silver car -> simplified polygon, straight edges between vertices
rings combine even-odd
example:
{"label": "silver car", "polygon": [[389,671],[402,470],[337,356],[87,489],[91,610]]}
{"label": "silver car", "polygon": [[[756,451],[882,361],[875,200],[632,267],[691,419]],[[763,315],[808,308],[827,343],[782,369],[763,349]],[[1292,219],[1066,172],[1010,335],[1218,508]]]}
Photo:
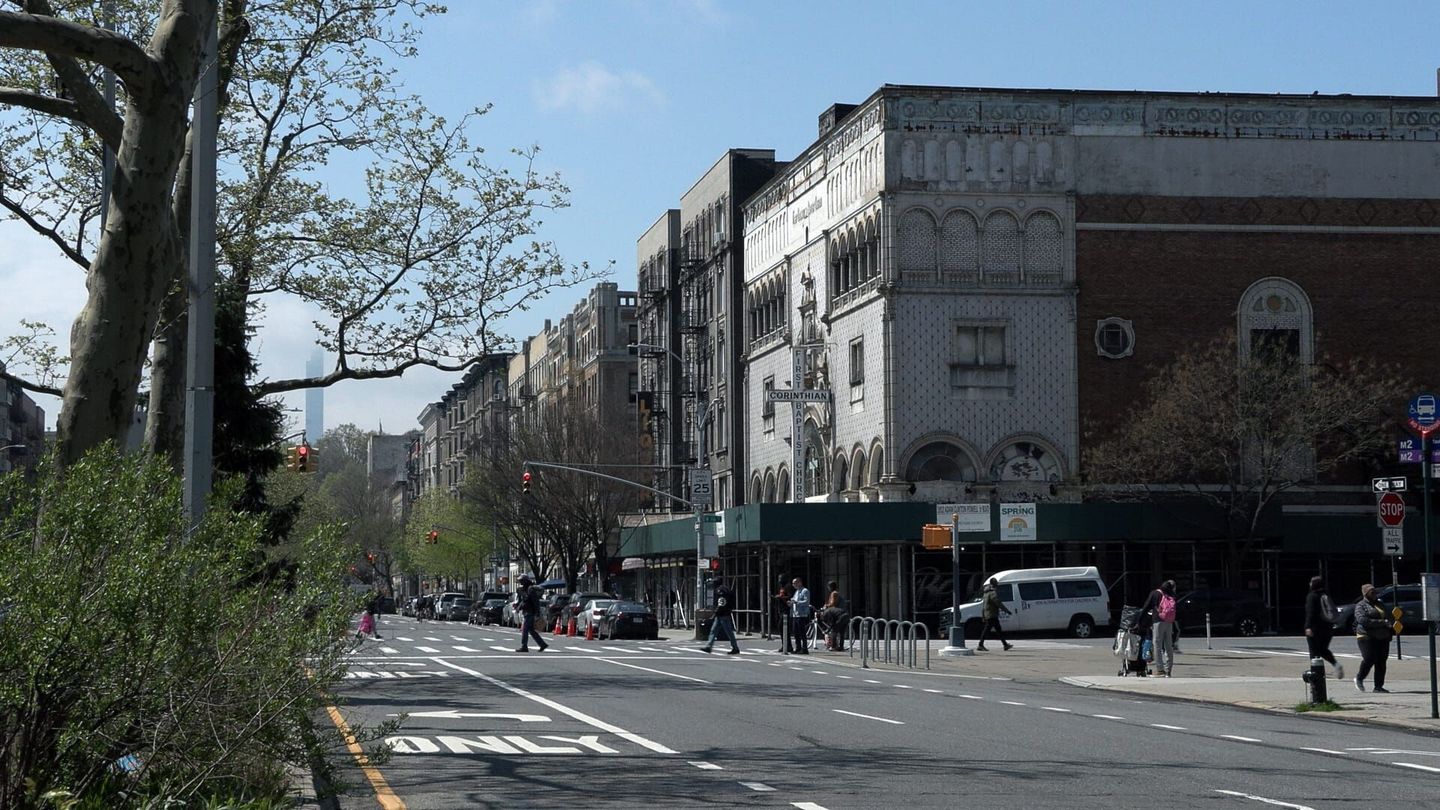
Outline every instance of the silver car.
{"label": "silver car", "polygon": [[600,620],[609,606],[620,600],[613,599],[593,599],[586,602],[578,612],[576,616],[577,624],[577,633],[584,634],[587,628],[593,626],[598,630]]}

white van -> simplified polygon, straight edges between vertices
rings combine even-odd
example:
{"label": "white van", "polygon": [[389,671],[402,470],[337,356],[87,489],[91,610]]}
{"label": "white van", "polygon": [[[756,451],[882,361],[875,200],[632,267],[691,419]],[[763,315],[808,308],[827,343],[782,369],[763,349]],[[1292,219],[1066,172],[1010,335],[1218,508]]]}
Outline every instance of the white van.
{"label": "white van", "polygon": [[[1006,570],[995,574],[999,598],[1012,613],[1008,616],[1001,613],[1001,624],[1004,631],[1021,633],[1062,631],[1078,638],[1088,638],[1109,624],[1109,603],[1108,592],[1095,566]],[[960,606],[960,620],[968,638],[978,638],[982,625],[982,591]],[[942,636],[949,631],[951,608],[941,612],[940,624]]]}

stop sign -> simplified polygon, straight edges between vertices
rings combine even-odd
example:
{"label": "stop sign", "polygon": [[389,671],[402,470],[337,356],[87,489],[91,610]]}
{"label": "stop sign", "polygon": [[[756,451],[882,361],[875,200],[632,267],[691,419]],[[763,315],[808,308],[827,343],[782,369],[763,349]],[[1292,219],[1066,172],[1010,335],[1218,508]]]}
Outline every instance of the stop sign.
{"label": "stop sign", "polygon": [[1382,524],[1388,527],[1397,527],[1402,525],[1405,517],[1405,504],[1401,496],[1392,492],[1386,492],[1379,497],[1378,502],[1379,517]]}

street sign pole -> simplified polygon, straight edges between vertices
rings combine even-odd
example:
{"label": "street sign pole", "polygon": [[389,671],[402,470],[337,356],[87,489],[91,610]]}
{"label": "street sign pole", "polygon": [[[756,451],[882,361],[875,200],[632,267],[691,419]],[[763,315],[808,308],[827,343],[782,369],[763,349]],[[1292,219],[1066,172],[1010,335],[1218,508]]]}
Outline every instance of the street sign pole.
{"label": "street sign pole", "polygon": [[[1425,572],[1433,572],[1432,557],[1432,547],[1430,527],[1431,521],[1431,496],[1429,455],[1432,442],[1429,430],[1424,430],[1422,436],[1423,543],[1425,550]],[[1431,718],[1440,718],[1440,693],[1437,688],[1436,651],[1436,622],[1428,622],[1429,650],[1429,668],[1431,691]]]}
{"label": "street sign pole", "polygon": [[949,646],[963,649],[965,645],[964,629],[963,624],[959,621],[961,597],[959,543],[959,513],[952,513],[951,520],[952,572],[952,608],[951,625],[949,629]]}

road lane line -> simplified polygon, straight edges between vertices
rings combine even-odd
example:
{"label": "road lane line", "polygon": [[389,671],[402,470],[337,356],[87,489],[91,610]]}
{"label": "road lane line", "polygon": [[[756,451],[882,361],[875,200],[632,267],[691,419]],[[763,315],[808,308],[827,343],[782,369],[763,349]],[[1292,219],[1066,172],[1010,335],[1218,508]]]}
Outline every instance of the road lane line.
{"label": "road lane line", "polygon": [[553,709],[590,726],[615,735],[654,752],[664,754],[674,754],[678,752],[663,745],[559,703],[511,685],[498,679],[475,670],[451,663],[439,657],[430,659],[440,665],[480,679],[520,696]]}
{"label": "road lane line", "polygon": [[404,642],[411,642],[415,639],[408,637],[396,637],[396,640]]}
{"label": "road lane line", "polygon": [[1062,713],[1071,713],[1072,710],[1065,708],[1058,707],[1042,706],[1043,710]]}
{"label": "road lane line", "polygon": [[810,670],[811,673],[819,675],[827,675],[832,674],[826,671],[816,670]]}
{"label": "road lane line", "polygon": [[866,683],[873,684],[880,684],[881,682],[877,680],[869,679],[864,679],[865,684]]}
{"label": "road lane line", "polygon": [[701,761],[691,761],[687,763],[701,770],[723,770],[722,766],[717,765],[713,763]]}
{"label": "road lane line", "polygon": [[839,679],[853,679],[853,677],[852,676],[844,675],[836,675],[835,677]]}
{"label": "road lane line", "polygon": [[441,651],[433,647],[421,646],[417,646],[415,649],[422,652],[433,654],[439,653]]}
{"label": "road lane line", "polygon": [[1116,721],[1123,721],[1125,718],[1118,716],[1111,715],[1105,714],[1095,714],[1091,717]]}
{"label": "road lane line", "polygon": [[958,694],[958,697],[971,700],[984,700],[984,697],[967,694]]}
{"label": "road lane line", "polygon": [[1286,802],[1282,801],[1236,791],[1216,789],[1215,792],[1223,794],[1247,799],[1275,806],[1290,808],[1293,810],[1314,810],[1314,808],[1304,805]]}
{"label": "road lane line", "polygon": [[708,685],[713,685],[713,682],[680,674],[645,667],[623,662],[610,658],[599,657],[593,660],[605,662],[620,666],[681,679]]}
{"label": "road lane line", "polygon": [[1180,731],[1189,730],[1186,728],[1172,725],[1153,723],[1148,725],[1157,728],[1168,730]]}
{"label": "road lane line", "polygon": [[454,649],[458,651],[470,653],[482,653],[484,650],[476,649],[460,645],[455,645]]}
{"label": "road lane line", "polygon": [[894,684],[895,688],[908,689],[912,689],[913,687],[908,685],[900,684]]}
{"label": "road lane line", "polygon": [[1336,750],[1312,747],[1300,747],[1300,750],[1343,756],[1346,755],[1346,752]]}
{"label": "road lane line", "polygon": [[406,810],[406,805],[392,790],[378,769],[373,766],[342,715],[335,706],[330,705],[325,708],[332,721],[341,732],[347,748],[351,753],[375,792],[377,800],[382,810]]}
{"label": "road lane line", "polygon": [[1413,763],[1397,762],[1393,762],[1392,765],[1420,770],[1433,773],[1440,773],[1440,768]]}
{"label": "road lane line", "polygon": [[1263,742],[1262,740],[1250,737],[1235,735],[1223,734],[1218,736],[1222,738],[1244,742],[1257,743]]}
{"label": "road lane line", "polygon": [[801,810],[829,810],[823,806],[813,802],[793,802],[792,806]]}
{"label": "road lane line", "polygon": [[450,640],[457,641],[466,641],[467,638],[459,636],[452,635]]}
{"label": "road lane line", "polygon": [[434,642],[439,642],[442,640],[437,637],[424,637],[424,640]]}
{"label": "road lane line", "polygon": [[760,782],[742,782],[744,781],[738,783],[756,792],[772,792],[777,789]]}
{"label": "road lane line", "polygon": [[833,712],[839,713],[860,718],[874,720],[890,724],[900,725],[904,725],[904,722],[895,720],[857,713],[839,709],[832,709]]}
{"label": "road lane line", "polygon": [[388,647],[381,647],[381,652],[387,654],[398,654],[398,650],[394,648]]}
{"label": "road lane line", "polygon": [[1019,706],[1023,706],[1027,705],[1023,702],[1013,701],[998,701],[1005,705]]}
{"label": "road lane line", "polygon": [[943,690],[933,689],[927,689],[923,690],[928,693],[939,694],[943,694]]}

